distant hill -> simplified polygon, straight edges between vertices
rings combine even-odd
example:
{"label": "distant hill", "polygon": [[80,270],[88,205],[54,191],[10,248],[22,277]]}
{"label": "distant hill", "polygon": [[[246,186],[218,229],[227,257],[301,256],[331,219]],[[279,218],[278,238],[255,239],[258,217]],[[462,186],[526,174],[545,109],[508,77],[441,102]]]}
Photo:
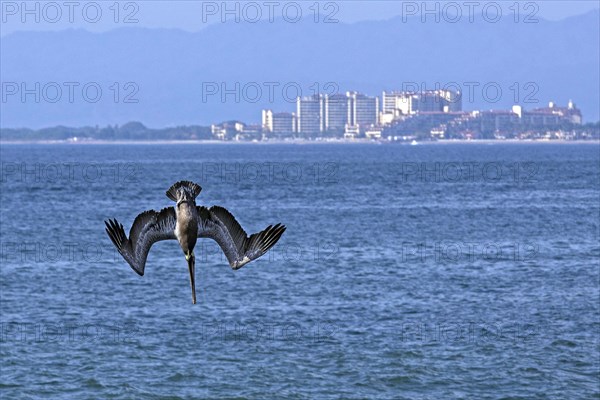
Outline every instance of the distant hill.
{"label": "distant hill", "polygon": [[129,122],[121,126],[116,125],[103,127],[96,126],[74,127],[61,126],[49,127],[36,130],[25,128],[0,128],[0,142],[4,141],[9,142],[62,141],[79,141],[93,140],[110,141],[142,141],[165,140],[206,140],[213,139],[210,127],[194,126],[181,126],[158,129],[148,128],[139,122]]}
{"label": "distant hill", "polygon": [[[233,119],[258,123],[262,107],[291,112],[296,108],[292,100],[299,86],[305,96],[333,81],[338,91],[357,90],[373,95],[381,95],[382,90],[402,89],[402,82],[424,82],[428,89],[435,88],[435,83],[457,82],[466,91],[470,82],[479,82],[471,102],[465,93],[463,109],[509,108],[519,87],[518,100],[525,108],[537,107],[551,100],[563,105],[571,98],[582,111],[586,122],[600,119],[600,52],[599,11],[593,12],[559,21],[540,21],[534,24],[514,23],[510,16],[494,24],[479,20],[471,23],[465,18],[459,23],[422,23],[415,17],[405,22],[399,17],[384,21],[343,24],[315,24],[310,19],[294,24],[281,21],[252,24],[231,22],[213,25],[197,33],[163,29],[123,28],[99,34],[80,30],[53,32],[20,32],[5,36],[1,42],[2,127],[31,127],[121,124],[133,120],[143,121],[147,126],[203,125]],[[219,95],[207,95],[207,89],[215,90],[222,81],[232,90],[239,81],[240,92],[246,84],[246,96],[227,95],[223,104]],[[39,104],[34,94],[27,94],[24,103],[18,94],[11,95],[22,81],[31,89],[39,82]],[[496,97],[494,85],[503,89],[497,102],[485,100],[481,88],[487,82],[489,97]],[[540,103],[522,103],[528,94]],[[70,103],[68,85],[73,85],[73,99]],[[269,99],[269,84],[274,88],[274,99]],[[87,101],[82,93],[82,86],[87,83]],[[94,102],[98,86],[103,94]],[[288,102],[281,89],[286,83]],[[262,88],[262,96],[257,96],[256,87]],[[125,99],[139,102],[124,103]]]}

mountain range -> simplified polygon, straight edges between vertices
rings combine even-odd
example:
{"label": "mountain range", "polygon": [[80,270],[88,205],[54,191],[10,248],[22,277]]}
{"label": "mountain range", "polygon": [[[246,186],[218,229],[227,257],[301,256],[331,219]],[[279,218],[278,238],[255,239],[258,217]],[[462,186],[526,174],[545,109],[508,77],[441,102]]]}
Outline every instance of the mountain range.
{"label": "mountain range", "polygon": [[120,124],[134,120],[143,121],[147,126],[204,125],[233,119],[259,123],[263,107],[281,111],[295,111],[294,97],[298,94],[355,90],[380,97],[383,90],[448,87],[463,89],[463,109],[506,109],[517,103],[527,109],[546,106],[549,100],[564,106],[571,98],[583,113],[584,121],[597,121],[600,117],[600,14],[598,10],[557,21],[540,20],[536,23],[515,23],[509,15],[494,24],[478,18],[473,22],[463,19],[457,23],[422,23],[418,17],[334,24],[315,23],[309,18],[293,24],[280,19],[274,22],[214,24],[194,33],[174,29],[122,28],[100,33],[74,29],[55,32],[15,32],[1,38],[2,117],[1,126],[6,128]]}

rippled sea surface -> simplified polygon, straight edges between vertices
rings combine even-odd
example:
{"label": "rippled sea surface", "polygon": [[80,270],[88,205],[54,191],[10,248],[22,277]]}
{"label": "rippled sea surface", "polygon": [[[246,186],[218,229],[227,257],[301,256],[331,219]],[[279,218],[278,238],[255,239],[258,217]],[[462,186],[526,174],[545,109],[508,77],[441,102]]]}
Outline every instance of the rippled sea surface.
{"label": "rippled sea surface", "polygon": [[[1,358],[0,395],[6,399],[28,398],[151,399],[223,398],[546,399],[600,398],[600,320],[599,289],[600,147],[596,144],[302,145],[247,145],[2,145],[1,150]],[[196,246],[198,304],[192,305],[186,261],[176,242],[157,242],[150,252],[144,277],[137,276],[116,252],[104,230],[103,220],[116,217],[128,230],[138,212],[170,206],[164,191],[180,178],[196,181],[204,187],[198,203],[227,207],[249,233],[281,221],[289,227],[280,241],[266,256],[233,272],[214,243],[204,239]]]}

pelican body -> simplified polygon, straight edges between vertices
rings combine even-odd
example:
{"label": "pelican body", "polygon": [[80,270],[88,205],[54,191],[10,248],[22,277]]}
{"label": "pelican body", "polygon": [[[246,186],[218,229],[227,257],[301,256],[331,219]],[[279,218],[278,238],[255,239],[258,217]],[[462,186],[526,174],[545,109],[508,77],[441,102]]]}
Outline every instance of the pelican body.
{"label": "pelican body", "polygon": [[177,240],[185,256],[188,265],[192,295],[192,303],[196,304],[195,285],[195,261],[194,248],[198,238],[205,237],[215,240],[226,256],[231,267],[236,270],[265,254],[279,239],[287,227],[281,224],[271,225],[264,230],[248,236],[235,219],[225,208],[214,206],[210,208],[196,205],[196,198],[202,190],[198,184],[188,181],[178,181],[166,193],[167,197],[176,203],[174,207],[167,207],[158,212],[153,210],[145,211],[137,216],[130,230],[129,239],[125,234],[123,226],[114,218],[105,222],[107,234],[119,252],[137,274],[143,276],[148,253],[153,243],[164,240]]}

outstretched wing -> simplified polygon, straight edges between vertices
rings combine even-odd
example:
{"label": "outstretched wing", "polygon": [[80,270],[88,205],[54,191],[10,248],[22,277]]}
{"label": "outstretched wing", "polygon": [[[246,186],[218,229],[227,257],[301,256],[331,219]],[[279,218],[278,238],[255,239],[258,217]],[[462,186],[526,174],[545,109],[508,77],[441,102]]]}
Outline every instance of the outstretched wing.
{"label": "outstretched wing", "polygon": [[160,212],[152,210],[146,211],[137,216],[131,228],[128,240],[122,225],[115,219],[105,221],[106,231],[108,235],[120,253],[133,269],[137,273],[143,277],[146,260],[148,253],[151,247],[155,242],[165,240],[176,239],[174,231],[176,224],[176,219],[175,212],[173,207],[163,208]]}
{"label": "outstretched wing", "polygon": [[248,237],[246,233],[227,209],[218,206],[214,206],[209,209],[202,206],[197,207],[199,217],[198,232],[198,237],[207,237],[215,240],[221,248],[226,256],[231,267],[235,270],[240,268],[249,262],[262,256],[277,242],[285,230],[285,226],[281,224],[271,225],[261,232],[253,234]]}

